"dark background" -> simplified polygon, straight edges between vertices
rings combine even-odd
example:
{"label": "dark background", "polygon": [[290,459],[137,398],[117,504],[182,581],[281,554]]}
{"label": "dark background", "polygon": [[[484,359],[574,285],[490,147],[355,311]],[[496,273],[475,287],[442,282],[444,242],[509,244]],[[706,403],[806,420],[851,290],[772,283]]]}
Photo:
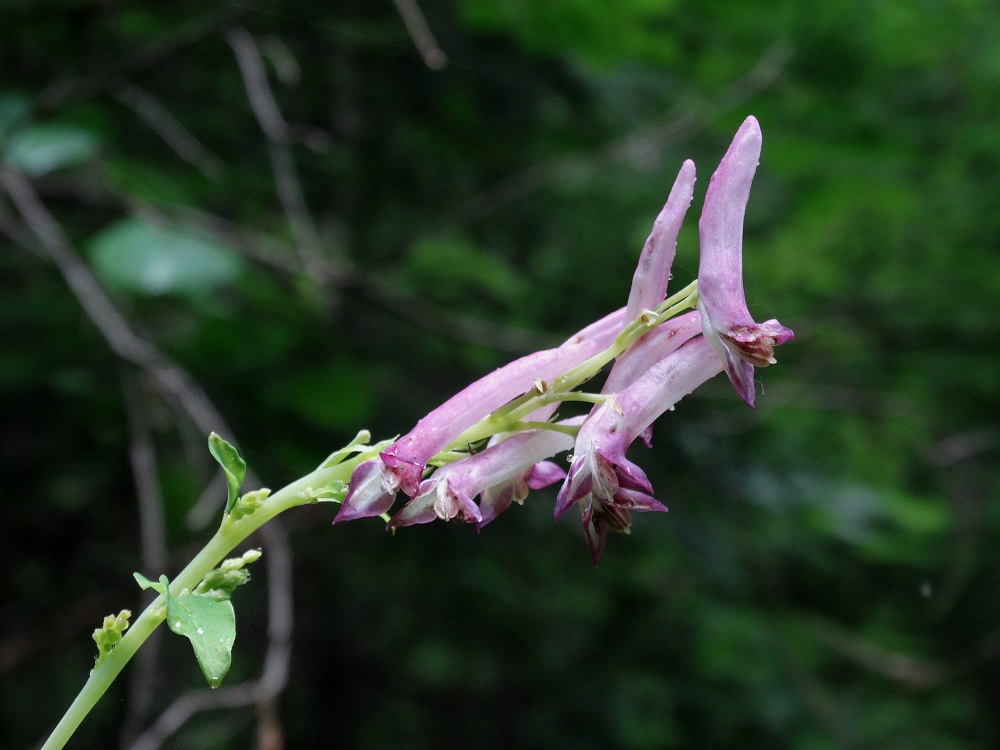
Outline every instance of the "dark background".
{"label": "dark background", "polygon": [[597,571],[591,567],[576,518],[552,524],[554,490],[538,492],[483,531],[438,523],[388,536],[378,520],[330,527],[334,505],[296,509],[272,526],[253,582],[235,595],[239,632],[227,691],[208,692],[183,639],[154,639],[84,723],[72,747],[267,748],[292,747],[853,748],[986,748],[999,746],[1000,434],[1000,239],[1000,9],[988,2],[864,3],[529,0],[220,2],[145,3],[6,0],[0,8],[0,279],[0,397],[3,403],[0,611],[0,746],[31,747],[54,725],[86,678],[95,651],[89,635],[104,615],[147,602],[130,573],[174,574],[210,534],[225,497],[204,442],[212,428],[236,440],[260,482],[274,488],[303,474],[365,427],[378,439],[398,434],[463,385],[517,355],[554,342],[624,302],[638,251],[684,157],[697,161],[699,180],[674,267],[675,290],[697,273],[697,215],[708,179],[742,119],[754,113],[764,132],[764,150],[748,210],[744,259],[748,302],[758,320],[776,316],[798,334],[759,375],[758,409],[750,413],[720,376],[658,422],[653,451],[635,450],[671,514],[637,518],[631,537],[613,536]]}

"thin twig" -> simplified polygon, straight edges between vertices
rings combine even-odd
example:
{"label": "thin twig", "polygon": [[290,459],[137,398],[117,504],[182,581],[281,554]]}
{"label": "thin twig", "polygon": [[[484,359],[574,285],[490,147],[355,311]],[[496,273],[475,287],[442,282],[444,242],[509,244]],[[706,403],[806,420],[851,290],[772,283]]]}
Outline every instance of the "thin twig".
{"label": "thin twig", "polygon": [[[0,182],[33,237],[16,225],[5,205],[0,202],[0,228],[11,238],[57,266],[81,305],[115,353],[122,359],[142,368],[163,393],[204,433],[214,430],[232,436],[223,418],[197,383],[179,366],[164,356],[153,344],[139,336],[115,307],[97,280],[72,248],[55,219],[40,201],[31,183],[20,172],[0,166]],[[223,694],[226,706],[248,705],[261,700],[271,700],[287,686],[290,654],[292,578],[289,547],[282,533],[272,524],[261,528],[261,538],[265,547],[269,578],[269,645],[261,680],[210,693],[213,698]],[[165,714],[153,725],[169,724],[172,719]],[[259,487],[259,480],[248,471],[247,481]],[[200,699],[190,704],[199,711]]]}
{"label": "thin twig", "polygon": [[228,30],[224,36],[233,51],[242,77],[250,107],[269,143],[269,153],[275,180],[276,193],[290,227],[303,268],[314,277],[323,278],[335,275],[330,263],[324,259],[321,240],[306,202],[295,167],[293,155],[289,143],[289,129],[271,92],[259,48],[253,36],[244,28],[237,26]]}
{"label": "thin twig", "polygon": [[133,374],[127,372],[122,374],[122,389],[127,412],[130,441],[130,457],[137,494],[140,526],[140,559],[147,570],[165,570],[167,563],[166,523],[164,518],[157,463],[145,401]]}
{"label": "thin twig", "polygon": [[931,660],[887,649],[881,645],[828,620],[816,619],[806,625],[806,632],[828,647],[870,671],[914,690],[927,690],[952,681],[965,674],[1000,656],[1000,629],[993,630],[970,646],[947,659]]}
{"label": "thin twig", "polygon": [[440,48],[430,29],[422,12],[415,0],[394,0],[395,5],[414,44],[425,64],[429,69],[437,71],[443,69],[447,64],[448,60],[446,55]]}
{"label": "thin twig", "polygon": [[126,81],[122,81],[113,94],[114,98],[129,108],[151,127],[180,158],[199,169],[207,178],[212,179],[216,177],[223,171],[223,162],[186,129],[161,102],[144,90]]}
{"label": "thin twig", "polygon": [[37,97],[38,106],[44,110],[53,110],[71,101],[80,101],[100,93],[125,76],[139,72],[163,62],[180,50],[188,47],[212,35],[220,28],[237,20],[253,9],[236,4],[226,4],[202,16],[186,20],[166,34],[147,43],[120,58],[103,70],[81,76],[70,75],[54,80]]}
{"label": "thin twig", "polygon": [[[134,373],[122,372],[122,389],[127,412],[130,440],[130,457],[136,489],[140,530],[140,557],[143,569],[149,571],[166,571],[168,562],[166,531],[156,457],[146,408],[140,386]],[[159,631],[150,637],[135,658],[135,665],[129,674],[128,707],[120,735],[122,744],[127,744],[140,732],[153,704],[159,670],[161,639]]]}
{"label": "thin twig", "polygon": [[271,92],[258,46],[252,35],[244,27],[236,26],[226,30],[225,39],[234,52],[251,108],[265,136],[273,143],[286,143],[288,139],[288,127]]}
{"label": "thin twig", "polygon": [[592,174],[611,166],[636,160],[649,161],[650,155],[657,156],[667,145],[679,143],[696,132],[700,124],[720,117],[767,88],[778,78],[791,54],[790,47],[780,42],[769,48],[749,71],[713,96],[699,103],[684,101],[682,114],[672,112],[665,122],[654,124],[609,142],[590,153],[556,157],[534,165],[471,197],[450,221],[487,215],[500,206],[528,195],[558,180]]}

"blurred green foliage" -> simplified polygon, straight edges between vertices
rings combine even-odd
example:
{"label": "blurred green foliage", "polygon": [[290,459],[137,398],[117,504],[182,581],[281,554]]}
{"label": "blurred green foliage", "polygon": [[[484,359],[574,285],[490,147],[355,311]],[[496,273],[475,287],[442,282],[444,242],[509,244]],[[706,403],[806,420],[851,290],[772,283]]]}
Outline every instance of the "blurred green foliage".
{"label": "blurred green foliage", "polygon": [[[424,66],[393,3],[272,2],[144,5],[8,1],[0,11],[0,154],[26,175],[75,248],[106,284],[118,309],[201,385],[228,421],[250,466],[270,488],[300,476],[365,427],[378,439],[400,433],[458,388],[521,352],[554,341],[623,303],[638,251],[684,157],[696,160],[700,180],[675,263],[675,289],[697,272],[696,213],[710,175],[743,117],[757,115],[766,141],[747,216],[745,264],[749,305],[758,318],[777,317],[799,336],[760,377],[764,391],[750,414],[718,378],[658,423],[653,451],[636,453],[671,514],[638,519],[631,537],[612,537],[600,568],[592,571],[576,522],[552,525],[552,493],[539,492],[483,530],[435,525],[387,536],[378,522],[329,527],[333,506],[304,509],[278,522],[293,547],[295,624],[290,682],[274,709],[287,746],[664,748],[986,748],[998,745],[1000,474],[1000,210],[1000,9],[974,0],[906,4],[761,2],[554,2],[457,0],[420,6],[449,64],[439,72]],[[208,531],[188,523],[213,470],[204,437],[146,375],[116,358],[54,267],[31,251],[9,196],[0,196],[0,378],[5,420],[0,462],[6,498],[0,532],[8,572],[0,582],[0,746],[27,747],[46,734],[81,686],[92,661],[90,633],[107,613],[142,606],[130,572],[143,568],[129,424],[138,408],[153,440],[170,567],[143,573],[173,575]],[[77,747],[124,746],[176,696],[199,687],[197,668],[182,644],[163,642],[152,699],[137,706],[134,685],[123,679],[82,727]],[[258,43],[321,257],[316,263],[274,178],[282,147],[261,133],[226,32],[242,25]],[[234,601],[241,626],[228,683],[258,676],[267,639],[264,568]],[[195,716],[165,747],[248,747],[266,713],[212,711]]]}

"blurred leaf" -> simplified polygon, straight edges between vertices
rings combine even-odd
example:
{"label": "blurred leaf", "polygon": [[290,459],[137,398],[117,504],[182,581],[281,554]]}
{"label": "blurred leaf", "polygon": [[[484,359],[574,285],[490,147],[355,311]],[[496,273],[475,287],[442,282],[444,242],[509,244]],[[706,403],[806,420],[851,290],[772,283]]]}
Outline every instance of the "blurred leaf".
{"label": "blurred leaf", "polygon": [[433,299],[451,304],[474,304],[481,293],[493,300],[511,306],[515,305],[525,297],[527,286],[520,273],[502,258],[462,239],[427,238],[418,242],[410,248],[405,266],[400,279],[416,291],[427,294]]}
{"label": "blurred leaf", "polygon": [[677,50],[670,35],[662,33],[673,15],[676,3],[665,0],[624,0],[615,4],[593,3],[588,0],[550,0],[543,2],[528,0],[505,0],[490,2],[486,0],[465,0],[461,7],[465,21],[473,28],[494,31],[504,30],[519,39],[526,48],[535,53],[572,53],[597,64],[608,66],[625,55],[632,55],[663,63],[671,61]]}
{"label": "blurred leaf", "polygon": [[26,120],[32,109],[31,99],[25,95],[17,93],[2,93],[0,97],[0,141]]}
{"label": "blurred leaf", "polygon": [[349,430],[360,424],[373,409],[377,402],[377,389],[371,372],[360,366],[341,359],[286,375],[275,382],[266,395],[266,405],[271,408],[293,411],[315,425]]}
{"label": "blurred leaf", "polygon": [[99,142],[90,132],[74,126],[57,124],[42,124],[27,127],[16,131],[11,134],[4,149],[4,161],[29,176],[37,177],[61,168],[77,165],[93,157],[97,150]]}
{"label": "blurred leaf", "polygon": [[232,250],[180,224],[160,226],[149,223],[136,216],[121,220],[92,238],[90,245],[90,259],[98,275],[108,284],[133,292],[149,295],[204,292],[232,282],[242,269],[241,259]]}

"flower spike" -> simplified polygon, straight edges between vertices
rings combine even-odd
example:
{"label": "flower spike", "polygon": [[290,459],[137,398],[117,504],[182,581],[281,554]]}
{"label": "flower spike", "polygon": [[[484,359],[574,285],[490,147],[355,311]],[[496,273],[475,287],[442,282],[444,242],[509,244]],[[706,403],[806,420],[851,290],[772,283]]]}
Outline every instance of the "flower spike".
{"label": "flower spike", "polygon": [[[649,444],[652,423],[680,399],[725,369],[738,394],[752,409],[754,400],[754,368],[775,363],[773,348],[793,337],[793,332],[773,319],[757,324],[747,309],[742,276],[742,239],[745,210],[760,153],[762,136],[756,120],[750,116],[742,125],[709,184],[699,227],[701,249],[696,310],[679,314],[691,302],[687,292],[664,304],[679,231],[692,198],[696,167],[685,161],[642,249],[626,305],[580,330],[558,347],[527,355],[481,378],[423,417],[410,432],[355,468],[337,522],[389,513],[400,490],[410,498],[389,520],[388,529],[440,520],[486,525],[514,502],[520,503],[530,491],[564,479],[553,511],[557,519],[575,504],[579,508],[587,546],[596,567],[609,531],[630,532],[632,512],[665,511],[644,471],[625,456],[636,437]],[[560,404],[573,399],[596,403],[589,415],[549,424]],[[569,392],[614,358],[600,395]],[[477,440],[492,434],[486,448],[457,458],[470,434]],[[572,447],[573,455],[568,473],[548,459]]]}
{"label": "flower spike", "polygon": [[698,308],[701,313],[704,335],[725,364],[726,371],[737,393],[750,408],[754,406],[754,368],[776,363],[772,348],[792,338],[793,332],[773,319],[757,324],[747,309],[742,278],[742,239],[744,214],[761,149],[762,135],[756,119],[751,116],[744,121],[709,184],[700,223],[700,260],[698,280]]}

